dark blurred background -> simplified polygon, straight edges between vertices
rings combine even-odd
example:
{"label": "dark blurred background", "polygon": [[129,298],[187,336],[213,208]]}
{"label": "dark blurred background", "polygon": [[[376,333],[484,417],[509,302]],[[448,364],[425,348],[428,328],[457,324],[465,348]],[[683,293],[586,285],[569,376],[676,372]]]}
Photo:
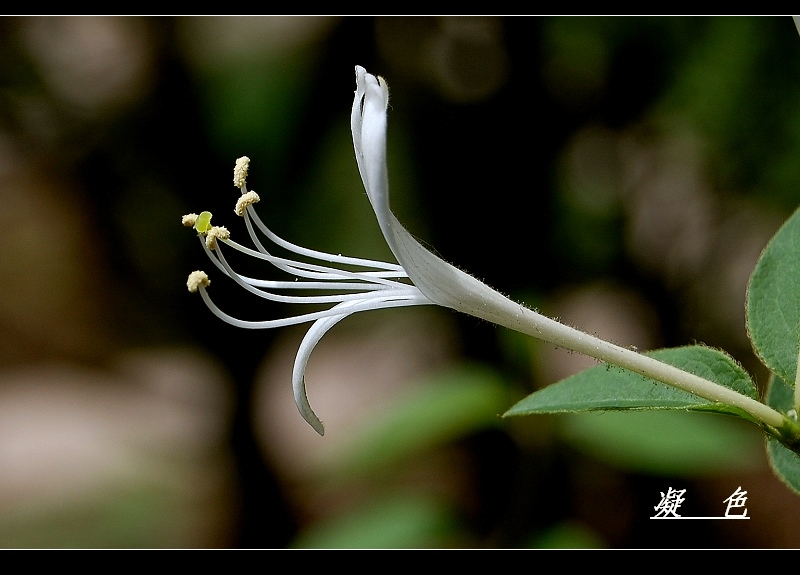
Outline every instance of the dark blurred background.
{"label": "dark blurred background", "polygon": [[[245,228],[232,210],[238,193],[231,182],[235,158],[251,157],[249,185],[262,196],[257,210],[276,232],[301,245],[351,255],[391,260],[358,177],[349,128],[356,64],[385,77],[390,87],[389,164],[393,209],[413,233],[447,259],[517,300],[620,344],[646,349],[701,343],[725,349],[746,367],[762,390],[767,377],[747,342],[743,305],[748,276],[766,242],[800,201],[800,36],[790,17],[345,17],[8,17],[0,19],[0,223],[10,235],[0,256],[0,547],[793,547],[798,543],[800,499],[771,475],[758,430],[720,416],[685,414],[612,414],[504,419],[497,417],[523,396],[594,362],[442,308],[377,311],[350,317],[328,334],[312,355],[306,378],[310,402],[327,426],[320,439],[298,414],[291,395],[291,364],[305,327],[264,331],[238,330],[216,319],[184,284],[192,269],[209,271],[212,297],[227,313],[252,320],[294,315],[306,310],[260,305],[211,267],[193,233],[180,226],[181,214],[208,210],[245,245]],[[748,491],[748,521],[650,521],[663,491],[686,488],[683,516],[720,516],[737,486]],[[268,279],[271,270],[241,259],[241,270]]]}

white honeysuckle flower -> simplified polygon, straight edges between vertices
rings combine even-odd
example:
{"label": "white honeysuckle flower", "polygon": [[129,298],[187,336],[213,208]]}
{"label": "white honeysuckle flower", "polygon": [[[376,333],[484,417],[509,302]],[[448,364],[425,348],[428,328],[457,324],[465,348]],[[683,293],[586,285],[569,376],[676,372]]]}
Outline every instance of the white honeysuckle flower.
{"label": "white honeysuckle flower", "polygon": [[[462,312],[619,366],[683,389],[705,398],[738,406],[775,426],[777,414],[762,404],[723,387],[629,349],[615,345],[560,323],[509,299],[480,281],[438,257],[421,245],[400,223],[390,209],[386,152],[388,88],[384,80],[356,66],[357,85],[351,113],[351,128],[358,169],[369,199],[387,243],[400,265],[325,253],[295,245],[279,237],[264,224],[253,207],[260,197],[245,186],[250,158],[239,158],[234,169],[234,184],[242,191],[234,212],[243,217],[255,250],[232,241],[226,229],[211,226],[208,211],[183,217],[184,225],[193,226],[199,233],[204,250],[221,271],[251,293],[272,301],[333,305],[327,309],[275,320],[249,321],[234,318],[221,311],[211,300],[206,289],[210,282],[203,272],[193,272],[188,285],[190,291],[199,291],[206,304],[215,315],[234,326],[251,329],[264,329],[313,322],[298,349],[292,375],[295,400],[300,413],[321,436],[325,428],[308,404],[304,376],[310,354],[325,333],[345,317],[358,312],[395,307],[435,304]],[[293,281],[263,280],[242,276],[232,269],[222,253],[221,244],[257,258],[294,277]],[[270,253],[256,234],[256,229],[277,246],[310,261],[301,261],[279,257]],[[325,292],[317,295],[285,295],[284,291],[299,290]]]}

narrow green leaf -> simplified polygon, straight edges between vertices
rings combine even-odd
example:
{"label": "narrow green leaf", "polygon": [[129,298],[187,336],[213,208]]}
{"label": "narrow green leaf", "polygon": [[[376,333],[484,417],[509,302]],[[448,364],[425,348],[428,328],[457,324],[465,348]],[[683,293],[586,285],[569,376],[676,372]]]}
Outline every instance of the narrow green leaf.
{"label": "narrow green leaf", "polygon": [[[767,442],[767,451],[771,467],[776,475],[789,487],[796,492],[800,494],[800,455],[789,449],[773,437],[768,437]],[[779,411],[785,412],[793,407],[793,388],[780,378],[773,375],[770,380],[766,398],[767,404]]]}
{"label": "narrow green leaf", "polygon": [[[514,405],[504,416],[608,410],[640,410],[666,409],[707,411],[737,415],[752,421],[752,417],[737,408],[708,400],[664,384],[622,368],[606,365],[599,365],[535,392]],[[750,377],[732,358],[721,351],[703,346],[689,346],[647,352],[649,356],[734,390],[757,400],[758,393]]]}
{"label": "narrow green leaf", "polygon": [[766,366],[786,382],[794,382],[797,368],[798,346],[800,333],[800,210],[797,210],[782,226],[766,246],[750,278],[746,302],[746,318],[748,332],[755,351]]}

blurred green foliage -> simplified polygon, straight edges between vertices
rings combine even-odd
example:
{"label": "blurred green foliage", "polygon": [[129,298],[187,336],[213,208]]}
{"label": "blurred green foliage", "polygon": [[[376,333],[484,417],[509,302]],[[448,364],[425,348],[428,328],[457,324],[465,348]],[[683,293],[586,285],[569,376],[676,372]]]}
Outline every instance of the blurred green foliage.
{"label": "blurred green foliage", "polygon": [[451,370],[431,375],[418,384],[416,392],[390,406],[380,414],[376,414],[372,423],[365,426],[359,436],[345,440],[345,444],[333,449],[326,470],[326,481],[340,478],[355,479],[366,474],[385,474],[413,457],[488,428],[495,428],[501,424],[498,416],[510,400],[510,390],[500,375],[488,367],[463,363]]}
{"label": "blurred green foliage", "polygon": [[[677,140],[676,162],[697,167],[703,200],[712,216],[697,227],[717,234],[734,207],[747,223],[768,228],[792,211],[800,199],[800,39],[789,17],[669,17],[339,18],[321,21],[242,18],[138,18],[119,21],[146,63],[140,82],[117,97],[115,106],[86,109],[66,99],[39,48],[68,55],[69,34],[49,33],[53,45],[31,42],[31,18],[0,19],[0,151],[13,148],[19,156],[0,157],[0,166],[29,165],[40,190],[54,190],[77,207],[93,237],[80,252],[93,257],[87,284],[114,286],[91,300],[103,321],[91,325],[107,346],[80,356],[101,364],[130,345],[191,345],[205,350],[229,370],[238,403],[229,438],[238,480],[229,538],[215,541],[162,537],[127,512],[133,508],[185,525],[161,495],[123,497],[66,536],[46,530],[47,518],[26,530],[37,537],[16,537],[0,526],[0,546],[110,546],[371,547],[491,546],[502,547],[786,546],[786,534],[759,522],[761,539],[698,525],[667,538],[629,517],[646,518],[669,480],[697,470],[676,455],[703,460],[705,473],[715,471],[705,445],[752,444],[711,416],[643,424],[659,432],[630,434],[643,423],[607,415],[508,424],[496,417],[522,396],[545,385],[536,346],[470,318],[456,318],[460,350],[448,372],[433,374],[418,394],[376,415],[342,454],[340,464],[360,471],[337,484],[369,485],[363,497],[348,495],[334,510],[311,517],[297,513],[290,501],[297,491],[312,502],[331,478],[306,477],[302,489],[282,483],[282,472],[265,459],[252,430],[251,410],[255,375],[276,334],[228,329],[185,292],[185,274],[207,264],[195,238],[178,224],[181,212],[208,210],[237,237],[245,234],[232,212],[235,193],[229,173],[239,155],[252,157],[252,187],[261,194],[260,214],[277,232],[302,245],[357,256],[389,258],[359,181],[347,122],[357,63],[386,78],[392,90],[389,114],[389,170],[395,211],[414,233],[451,261],[506,293],[534,300],[545,312],[563,291],[598,280],[613,280],[640,294],[660,321],[659,346],[684,345],[698,339],[726,348],[747,367],[753,363],[742,320],[734,330],[713,312],[741,260],[722,258],[723,252],[743,252],[721,235],[678,243],[682,229],[669,229],[649,244],[636,234],[639,213],[655,201],[642,193],[644,176],[663,173],[658,154]],[[451,471],[468,486],[451,498],[402,480],[402,469],[456,449],[470,463]],[[74,351],[46,334],[25,332],[24,346],[10,347],[2,368],[29,362],[76,359]],[[629,493],[635,511],[597,518],[604,494],[599,479],[591,501],[579,477],[598,465]],[[265,318],[293,313],[277,305],[256,309],[221,277],[214,280],[215,296],[233,316]],[[28,176],[8,170],[1,194],[18,230],[28,226],[10,200]],[[477,90],[484,71],[470,75],[471,55],[491,50],[500,70]],[[17,278],[10,277],[0,291],[10,310],[36,310],[36,302],[11,297]],[[694,266],[673,267],[673,246],[698,249]],[[666,189],[695,190],[667,169]],[[650,231],[668,219],[668,209],[657,209],[658,219],[640,225]],[[698,213],[681,194],[671,203],[689,207],[678,223]],[[747,474],[753,494],[770,479]],[[55,314],[49,334],[72,324]],[[0,322],[21,339],[8,310]],[[743,225],[736,237],[761,240]],[[728,460],[715,469],[729,472]]]}

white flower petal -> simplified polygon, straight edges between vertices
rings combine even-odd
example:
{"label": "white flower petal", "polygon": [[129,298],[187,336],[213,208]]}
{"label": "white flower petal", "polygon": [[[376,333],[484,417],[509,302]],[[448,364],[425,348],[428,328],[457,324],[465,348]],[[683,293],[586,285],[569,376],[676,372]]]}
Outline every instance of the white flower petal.
{"label": "white flower petal", "polygon": [[422,246],[401,224],[390,210],[386,146],[388,90],[382,80],[366,72],[363,67],[356,66],[357,86],[351,117],[354,146],[362,180],[384,236],[391,250],[417,288],[434,303],[506,326],[510,323],[516,326],[521,306],[509,300],[485,284],[441,259]]}
{"label": "white flower petal", "polygon": [[[321,339],[333,326],[346,317],[360,311],[365,311],[363,306],[364,302],[354,301],[347,301],[338,304],[329,310],[329,314],[340,310],[340,313],[316,320],[304,337],[300,345],[294,362],[292,379],[294,395],[297,407],[303,417],[320,435],[324,435],[324,426],[311,408],[308,400],[305,385],[305,373],[311,353]],[[373,309],[384,309],[390,307],[400,307],[429,304],[430,302],[422,296],[412,293],[404,295],[373,298],[375,302]]]}
{"label": "white flower petal", "polygon": [[[305,386],[305,373],[311,353],[324,335],[335,325],[350,314],[345,312],[343,314],[325,318],[316,321],[305,335],[298,349],[293,368],[292,381],[294,397],[298,410],[302,416],[320,436],[324,436],[324,426],[311,407],[309,403]],[[345,307],[344,303],[337,307]]]}

